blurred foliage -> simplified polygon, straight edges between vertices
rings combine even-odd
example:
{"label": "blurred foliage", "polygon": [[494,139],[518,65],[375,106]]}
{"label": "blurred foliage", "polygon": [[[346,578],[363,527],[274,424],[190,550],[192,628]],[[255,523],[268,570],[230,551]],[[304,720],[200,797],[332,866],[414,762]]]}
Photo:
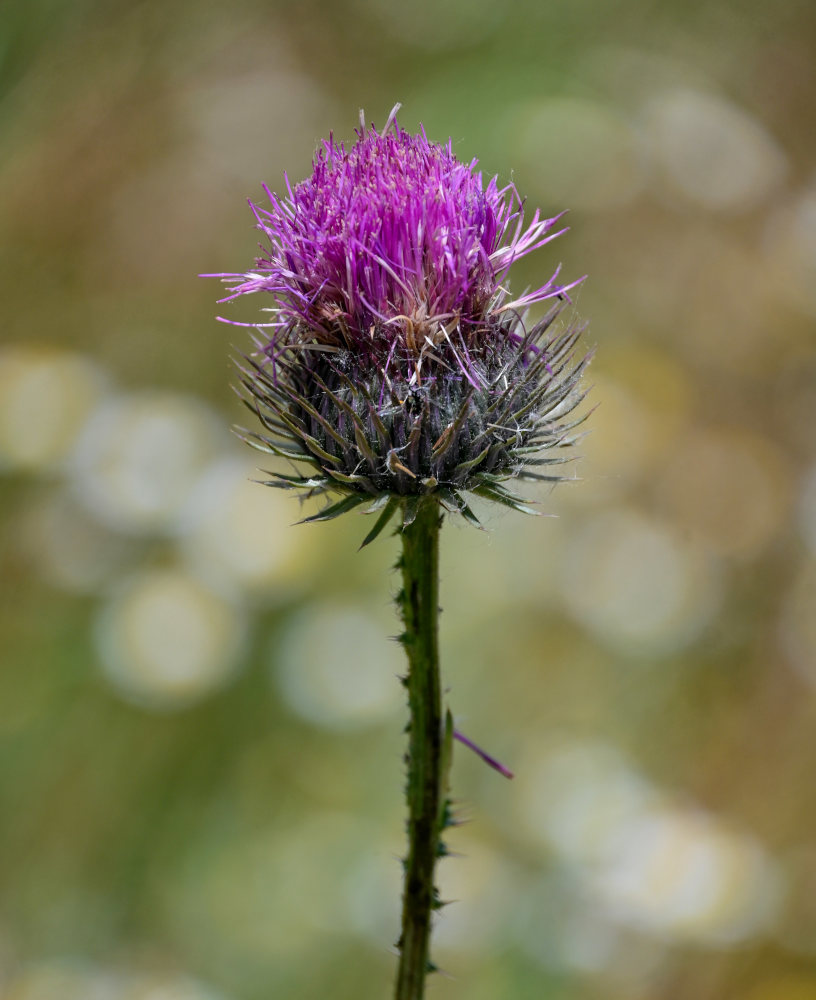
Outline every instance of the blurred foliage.
{"label": "blurred foliage", "polygon": [[304,174],[321,135],[352,136],[359,106],[377,123],[399,99],[402,120],[512,180],[544,213],[570,208],[570,233],[519,267],[518,288],[563,260],[566,277],[589,273],[575,306],[592,324],[596,411],[577,471],[584,481],[538,499],[559,520],[490,515],[488,534],[449,525],[443,538],[443,661],[458,725],[514,768],[511,785],[459,749],[453,779],[464,817],[441,872],[444,909],[436,933],[440,999],[800,1000],[816,995],[816,447],[816,131],[816,12],[805,2],[650,3],[327,0],[296,4],[10,0],[0,12],[0,288],[4,311],[0,366],[0,997],[4,1000],[264,1000],[269,997],[388,996],[398,915],[403,710],[391,607],[393,539],[356,554],[364,518],[294,529],[295,502],[248,483],[255,462],[225,431],[240,412],[229,391],[228,350],[245,348],[240,331],[212,320],[218,288],[195,275],[250,266],[255,239],[244,200]]}

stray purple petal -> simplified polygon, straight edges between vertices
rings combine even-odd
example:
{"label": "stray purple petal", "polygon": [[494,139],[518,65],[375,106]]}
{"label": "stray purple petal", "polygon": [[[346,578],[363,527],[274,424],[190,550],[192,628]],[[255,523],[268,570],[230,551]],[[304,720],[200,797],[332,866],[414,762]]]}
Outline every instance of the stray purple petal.
{"label": "stray purple petal", "polygon": [[477,754],[480,758],[492,768],[507,778],[514,779],[514,773],[494,758],[488,754],[476,744],[459,731],[454,729],[453,734],[454,738]]}

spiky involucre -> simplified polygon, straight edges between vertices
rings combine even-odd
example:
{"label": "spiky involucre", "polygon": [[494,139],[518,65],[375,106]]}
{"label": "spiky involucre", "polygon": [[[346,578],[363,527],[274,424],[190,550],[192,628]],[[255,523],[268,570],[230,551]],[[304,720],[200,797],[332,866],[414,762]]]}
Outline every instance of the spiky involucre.
{"label": "spiky involucre", "polygon": [[[261,430],[241,432],[253,446],[301,465],[300,474],[272,471],[267,484],[308,493],[343,494],[310,520],[327,520],[364,503],[379,515],[365,542],[373,540],[398,510],[404,523],[412,522],[420,497],[433,496],[444,508],[478,524],[464,496],[469,492],[528,513],[536,512],[503,484],[514,478],[557,482],[582,418],[571,415],[585,395],[580,380],[589,357],[575,358],[580,329],[555,324],[570,286],[557,285],[557,273],[538,289],[512,300],[505,279],[512,263],[561,234],[552,231],[558,217],[524,224],[522,203],[512,185],[499,189],[495,177],[485,186],[475,163],[461,164],[451,150],[400,129],[391,117],[384,133],[361,127],[351,150],[329,138],[315,156],[312,176],[280,198],[268,191],[270,208],[252,208],[264,240],[253,272],[218,275],[234,287],[225,301],[255,291],[272,292],[271,321],[257,325],[256,351],[239,363],[243,399],[260,420]],[[554,299],[547,317],[528,329],[524,314],[531,305]]]}

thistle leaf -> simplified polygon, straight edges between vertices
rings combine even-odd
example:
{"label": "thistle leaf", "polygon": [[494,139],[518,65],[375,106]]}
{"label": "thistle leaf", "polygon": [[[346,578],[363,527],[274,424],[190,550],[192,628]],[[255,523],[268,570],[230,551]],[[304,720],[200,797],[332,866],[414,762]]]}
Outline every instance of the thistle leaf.
{"label": "thistle leaf", "polygon": [[486,458],[492,446],[492,443],[486,446],[482,451],[472,458],[457,465],[453,471],[453,475],[458,477],[477,466]]}
{"label": "thistle leaf", "polygon": [[489,485],[485,484],[474,487],[471,492],[485,499],[494,501],[522,513],[531,515],[540,516],[541,512],[534,509],[522,501],[522,499],[497,485]]}
{"label": "thistle leaf", "polygon": [[564,482],[576,482],[580,481],[578,477],[572,476],[545,475],[532,472],[523,468],[518,474],[519,479],[530,481],[546,482],[554,484]]}
{"label": "thistle leaf", "polygon": [[485,530],[478,518],[466,502],[460,497],[460,501],[459,512],[466,521],[473,526],[483,531]]}
{"label": "thistle leaf", "polygon": [[269,480],[252,480],[252,481],[263,485],[286,490],[313,489],[325,489],[329,481],[325,478],[319,477],[314,478],[287,476],[272,471],[262,470],[273,478]]}
{"label": "thistle leaf", "polygon": [[399,506],[399,499],[391,495],[371,530],[367,534],[358,549],[363,548],[375,540],[381,533],[389,523]]}
{"label": "thistle leaf", "polygon": [[389,501],[392,495],[388,493],[382,493],[378,496],[377,496],[368,508],[362,512],[365,515],[373,514],[381,510]]}
{"label": "thistle leaf", "polygon": [[403,527],[407,527],[411,525],[416,518],[418,510],[420,497],[415,496],[410,496],[406,498],[404,506],[403,523]]}
{"label": "thistle leaf", "polygon": [[344,498],[331,505],[320,512],[305,518],[298,522],[299,524],[331,520],[353,509],[359,505],[366,502],[368,498],[364,496],[356,495],[351,495]]}
{"label": "thistle leaf", "polygon": [[445,817],[448,806],[450,787],[450,774],[453,756],[454,726],[453,718],[449,708],[445,714],[440,761],[440,795],[438,819],[438,827],[441,831],[445,825]]}

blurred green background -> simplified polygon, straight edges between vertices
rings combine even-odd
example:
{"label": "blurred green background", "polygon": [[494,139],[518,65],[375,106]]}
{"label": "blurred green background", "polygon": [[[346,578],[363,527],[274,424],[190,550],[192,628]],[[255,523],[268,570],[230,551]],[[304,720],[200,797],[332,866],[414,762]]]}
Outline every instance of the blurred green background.
{"label": "blurred green background", "polygon": [[577,470],[584,481],[540,498],[553,519],[488,513],[488,534],[452,524],[443,532],[443,668],[458,726],[516,770],[510,784],[460,749],[453,784],[466,825],[453,832],[440,883],[451,904],[437,922],[433,997],[442,1000],[805,1000],[816,997],[816,134],[816,10],[811,3],[479,0],[347,0],[337,3],[6,0],[0,11],[0,588],[0,997],[4,1000],[373,1000],[390,994],[403,839],[401,663],[390,601],[395,539],[355,552],[369,522],[360,517],[296,529],[297,501],[248,483],[257,460],[227,430],[240,413],[229,389],[228,351],[247,346],[241,330],[214,321],[219,286],[195,275],[250,267],[256,241],[245,199],[304,176],[321,135],[352,136],[360,106],[376,124],[401,100],[400,120],[500,174],[547,214],[569,207],[570,233],[516,267],[515,288],[549,275],[560,260],[568,277],[590,274],[575,301],[599,350],[591,371],[596,409]]}

